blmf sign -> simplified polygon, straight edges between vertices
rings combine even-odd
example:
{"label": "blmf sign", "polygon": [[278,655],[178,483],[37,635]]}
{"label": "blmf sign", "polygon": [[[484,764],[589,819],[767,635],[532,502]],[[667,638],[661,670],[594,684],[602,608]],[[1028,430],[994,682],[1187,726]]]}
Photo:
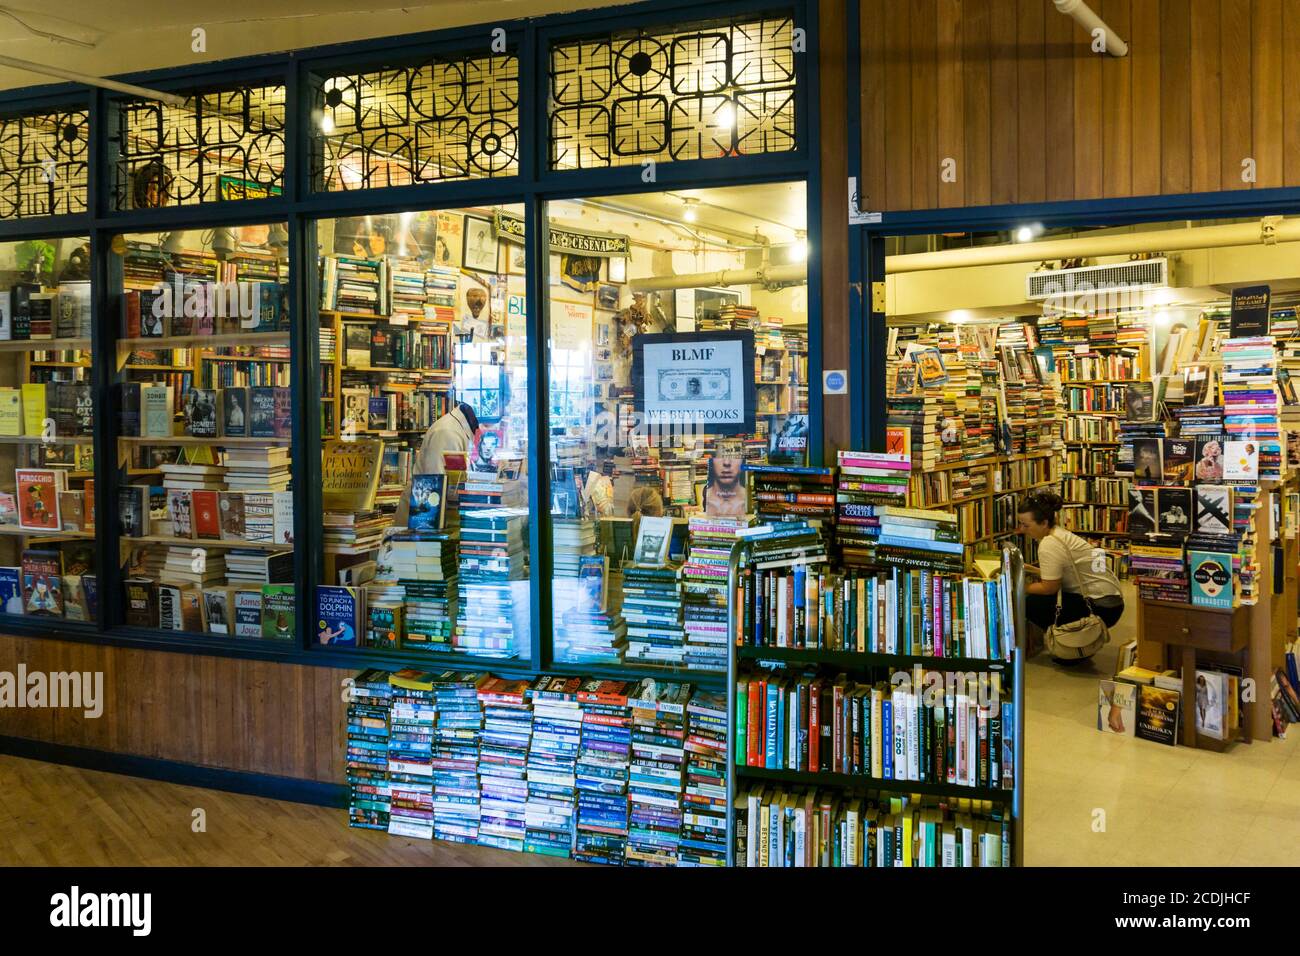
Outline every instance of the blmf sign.
{"label": "blmf sign", "polygon": [[644,334],[633,337],[633,381],[635,406],[646,426],[661,428],[683,425],[710,434],[743,434],[755,431],[754,332],[745,331]]}

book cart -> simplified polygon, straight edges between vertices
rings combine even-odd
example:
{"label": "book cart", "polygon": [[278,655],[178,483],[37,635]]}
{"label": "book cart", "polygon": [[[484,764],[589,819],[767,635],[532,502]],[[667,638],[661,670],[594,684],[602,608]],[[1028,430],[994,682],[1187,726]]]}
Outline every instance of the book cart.
{"label": "book cart", "polygon": [[[1018,548],[1007,542],[1002,549],[1003,568],[1010,568],[1015,645],[1009,660],[996,660],[838,651],[819,649],[741,646],[743,625],[737,596],[742,586],[741,575],[751,560],[750,549],[744,541],[733,546],[729,567],[729,631],[734,637],[729,643],[727,712],[730,742],[727,779],[727,865],[736,866],[738,810],[736,804],[742,786],[749,782],[767,781],[795,786],[814,786],[899,794],[914,794],[985,803],[985,812],[1009,814],[1012,840],[1011,865],[1023,866],[1024,669],[1025,647],[1024,560]],[[919,665],[931,670],[1000,673],[1011,691],[1014,725],[1014,786],[1010,789],[975,788],[947,783],[884,779],[863,775],[816,771],[773,770],[741,765],[737,760],[737,679],[759,661],[780,665],[830,665],[851,675],[888,668],[910,668]]]}

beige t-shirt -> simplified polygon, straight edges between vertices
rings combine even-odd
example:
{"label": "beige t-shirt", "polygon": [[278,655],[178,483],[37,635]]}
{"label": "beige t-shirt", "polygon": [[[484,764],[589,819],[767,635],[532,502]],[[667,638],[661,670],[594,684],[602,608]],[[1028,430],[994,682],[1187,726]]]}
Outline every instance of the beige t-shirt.
{"label": "beige t-shirt", "polygon": [[1094,570],[1095,545],[1063,528],[1057,527],[1039,542],[1039,565],[1042,581],[1060,580],[1062,590],[1080,593],[1093,600],[1121,594],[1119,581],[1103,562],[1096,563],[1100,570]]}

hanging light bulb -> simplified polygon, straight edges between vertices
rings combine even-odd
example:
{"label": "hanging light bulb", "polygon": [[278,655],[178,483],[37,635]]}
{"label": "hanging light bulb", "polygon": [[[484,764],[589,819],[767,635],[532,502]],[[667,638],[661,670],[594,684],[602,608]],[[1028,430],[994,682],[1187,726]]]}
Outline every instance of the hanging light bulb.
{"label": "hanging light bulb", "polygon": [[808,247],[805,230],[796,230],[796,241],[791,245],[791,256],[794,261],[806,261],[808,253]]}
{"label": "hanging light bulb", "polygon": [[697,208],[699,200],[693,197],[683,197],[684,210],[681,216],[685,222],[692,223],[696,222],[698,218]]}

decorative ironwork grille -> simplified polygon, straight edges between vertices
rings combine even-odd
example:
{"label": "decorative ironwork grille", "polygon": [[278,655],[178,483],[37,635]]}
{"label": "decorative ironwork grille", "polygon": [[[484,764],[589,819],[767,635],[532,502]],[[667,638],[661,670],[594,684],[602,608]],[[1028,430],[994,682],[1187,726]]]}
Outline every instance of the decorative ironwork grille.
{"label": "decorative ironwork grille", "polygon": [[550,160],[552,169],[584,169],[660,161],[698,159],[795,150],[796,146],[796,77],[794,21],[788,17],[746,17],[654,32],[632,31],[559,43],[550,50]]}
{"label": "decorative ironwork grille", "polygon": [[88,114],[85,110],[34,114],[0,118],[0,220],[27,218],[85,212],[87,207],[88,183],[87,161],[88,145]]}
{"label": "decorative ironwork grille", "polygon": [[114,187],[115,207],[121,209],[261,198],[281,194],[284,171],[285,87],[279,85],[193,94],[180,108],[152,101],[122,101],[118,107],[116,142],[119,150]]}
{"label": "decorative ironwork grille", "polygon": [[312,117],[316,125],[316,148],[312,151],[316,189],[327,192],[518,175],[518,59],[511,54],[438,57],[418,65],[354,74],[338,74],[323,78]]}

